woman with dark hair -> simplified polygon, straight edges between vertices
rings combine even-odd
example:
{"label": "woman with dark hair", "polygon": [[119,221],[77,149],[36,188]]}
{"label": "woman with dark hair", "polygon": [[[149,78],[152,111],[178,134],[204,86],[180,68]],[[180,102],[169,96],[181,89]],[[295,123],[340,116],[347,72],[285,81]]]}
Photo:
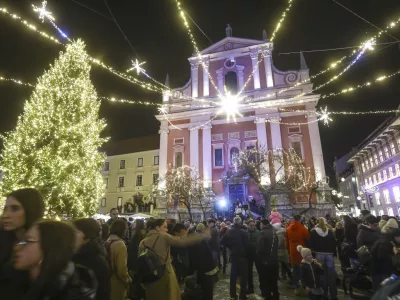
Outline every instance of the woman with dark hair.
{"label": "woman with dark hair", "polygon": [[99,238],[100,226],[96,221],[90,218],[85,218],[72,221],[76,229],[78,252],[75,254],[73,259],[74,263],[87,267],[93,271],[98,283],[98,288],[95,300],[110,300],[110,273],[106,255],[103,245],[99,243]]}
{"label": "woman with dark hair", "polygon": [[128,268],[130,275],[134,278],[131,286],[130,293],[131,300],[142,299],[144,298],[145,294],[144,290],[138,281],[137,274],[137,264],[139,253],[139,245],[142,240],[146,237],[146,233],[144,221],[140,219],[136,219],[134,225],[134,230],[132,236],[128,245]]}
{"label": "woman with dark hair", "polygon": [[75,265],[72,261],[73,255],[76,248],[76,236],[73,227],[65,223],[54,221],[41,221],[32,226],[26,233],[25,240],[21,240],[15,248],[15,260],[14,267],[19,270],[27,270],[29,274],[29,279],[30,283],[27,291],[23,290],[24,286],[16,291],[25,294],[20,298],[15,294],[11,299],[36,300],[56,300],[60,299],[67,300],[85,300],[94,299],[97,288],[97,282],[91,271],[81,266]]}
{"label": "woman with dark hair", "polygon": [[28,229],[31,228],[34,222],[41,219],[44,214],[44,204],[42,196],[36,189],[29,188],[12,191],[7,197],[1,218],[0,229],[0,295],[6,299],[12,299],[12,297],[7,298],[10,287],[10,283],[16,279],[22,272],[14,272],[11,261],[12,251],[14,245],[25,238],[25,234]]}
{"label": "woman with dark hair", "polygon": [[110,229],[108,224],[106,223],[105,223],[101,225],[101,238],[103,242],[103,243],[107,241],[108,238],[110,233],[109,234]]}
{"label": "woman with dark hair", "polygon": [[350,244],[356,248],[357,242],[357,236],[358,232],[357,225],[352,218],[346,215],[343,216],[344,226],[344,241]]}
{"label": "woman with dark hair", "polygon": [[191,235],[185,238],[175,237],[169,234],[167,224],[164,219],[152,219],[147,222],[147,227],[149,231],[146,237],[140,244],[139,250],[142,251],[146,248],[150,248],[158,257],[161,264],[165,264],[166,269],[163,277],[157,281],[146,286],[146,299],[175,300],[181,300],[180,290],[175,273],[171,263],[170,247],[182,247],[195,244],[200,243],[204,236],[198,235]]}
{"label": "woman with dark hair", "polygon": [[127,262],[127,249],[124,242],[123,238],[125,237],[127,230],[127,223],[123,220],[116,220],[111,224],[110,231],[110,235],[108,239],[105,243],[105,247],[107,251],[111,275],[111,300],[124,300],[126,295],[127,290],[132,280],[128,273]]}

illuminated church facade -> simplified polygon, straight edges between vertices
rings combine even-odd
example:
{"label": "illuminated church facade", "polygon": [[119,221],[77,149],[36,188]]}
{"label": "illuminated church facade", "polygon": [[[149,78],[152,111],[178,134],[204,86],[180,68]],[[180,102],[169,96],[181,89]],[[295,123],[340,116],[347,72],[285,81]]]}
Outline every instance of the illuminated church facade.
{"label": "illuminated church facade", "polygon": [[[225,38],[194,55],[188,59],[191,67],[191,79],[182,87],[173,89],[171,93],[164,94],[162,103],[168,105],[168,111],[155,116],[160,122],[160,143],[159,160],[160,188],[164,187],[162,177],[169,166],[176,167],[187,165],[197,169],[204,181],[204,185],[215,193],[217,199],[224,199],[230,203],[237,200],[252,199],[262,204],[262,198],[256,187],[246,180],[241,183],[230,184],[219,180],[224,173],[233,168],[232,159],[241,149],[262,148],[271,150],[292,148],[304,161],[306,166],[312,168],[315,172],[316,181],[326,181],[322,149],[317,119],[315,112],[320,95],[311,93],[313,86],[309,80],[309,71],[304,56],[300,53],[300,70],[281,71],[275,67],[272,59],[273,43],[269,41],[264,30],[263,40],[257,40],[233,37],[231,28],[228,26]],[[220,108],[207,104],[221,102],[221,96],[226,96],[227,89],[234,95],[240,91],[239,114],[235,120],[227,120],[224,114],[218,114]],[[291,198],[276,203],[278,209],[287,209],[289,204],[305,208],[308,204],[308,193],[298,193]],[[332,208],[324,199],[314,196],[312,201],[327,208]],[[307,113],[284,111],[285,110],[307,110]],[[264,177],[262,183],[267,185],[271,179]]]}

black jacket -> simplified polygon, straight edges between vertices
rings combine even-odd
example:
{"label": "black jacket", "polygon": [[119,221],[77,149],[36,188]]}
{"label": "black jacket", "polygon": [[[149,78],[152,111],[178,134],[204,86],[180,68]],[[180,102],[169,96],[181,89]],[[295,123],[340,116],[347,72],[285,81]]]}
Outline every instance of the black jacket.
{"label": "black jacket", "polygon": [[94,274],[98,283],[98,288],[95,300],[110,300],[110,274],[109,267],[107,259],[104,255],[103,249],[101,249],[99,245],[96,241],[92,240],[83,245],[73,259],[74,263],[85,267],[93,271]]}
{"label": "black jacket", "polygon": [[266,225],[259,233],[257,241],[256,250],[257,260],[261,263],[274,263],[278,264],[278,251],[279,241],[278,236],[275,231],[271,225]]}
{"label": "black jacket", "polygon": [[328,253],[335,254],[336,252],[336,246],[337,246],[335,237],[332,231],[328,229],[327,230],[328,232],[323,233],[322,230],[317,227],[318,228],[314,228],[311,232],[310,241],[310,246],[311,250],[317,253]]}
{"label": "black jacket", "polygon": [[203,239],[200,244],[193,245],[188,248],[187,249],[189,261],[190,271],[192,272],[196,271],[203,274],[211,271],[216,268],[216,264],[214,260],[211,248],[207,239]]}
{"label": "black jacket", "polygon": [[356,248],[357,244],[357,236],[358,232],[357,225],[356,223],[350,223],[344,226],[344,241],[350,244],[355,248]]}
{"label": "black jacket", "polygon": [[71,262],[66,269],[57,276],[48,282],[42,283],[39,279],[25,287],[27,288],[27,292],[21,297],[12,297],[13,300],[65,300],[91,300],[96,299],[95,297],[98,285],[94,274],[91,270],[79,265],[75,265]]}
{"label": "black jacket", "polygon": [[232,261],[240,259],[246,259],[248,255],[248,251],[249,243],[248,235],[246,231],[242,229],[240,225],[234,225],[234,227],[225,233],[221,240],[221,244],[226,247],[230,249],[230,256]]}
{"label": "black jacket", "polygon": [[364,245],[371,249],[374,243],[378,240],[381,235],[379,228],[375,229],[371,228],[370,227],[363,224],[360,224],[358,227],[359,233],[358,231],[357,240],[357,248],[359,248]]}
{"label": "black jacket", "polygon": [[211,228],[210,231],[211,236],[210,243],[211,250],[214,252],[219,252],[220,248],[220,237],[218,229],[215,226]]}
{"label": "black jacket", "polygon": [[[138,266],[139,249],[139,245],[142,240],[146,237],[146,234],[144,230],[141,232],[133,232],[132,237],[129,242],[128,244],[127,251],[128,257],[127,262],[128,270],[136,271]],[[172,247],[171,249],[171,255],[172,253]]]}
{"label": "black jacket", "polygon": [[256,250],[258,239],[260,235],[260,233],[259,231],[255,229],[254,231],[248,231],[249,239],[249,246],[250,252],[249,254],[254,256],[256,254]]}
{"label": "black jacket", "polygon": [[322,287],[321,276],[322,272],[323,274],[323,269],[320,268],[317,264],[313,262],[309,264],[303,261],[300,266],[301,270],[301,281],[304,288],[308,287],[309,288],[318,288]]}
{"label": "black jacket", "polygon": [[372,275],[377,274],[386,274],[391,275],[395,270],[394,265],[392,261],[394,255],[393,250],[394,245],[393,242],[393,236],[390,234],[383,233],[380,238],[376,241],[372,247],[371,252],[372,258],[371,267],[371,271]]}

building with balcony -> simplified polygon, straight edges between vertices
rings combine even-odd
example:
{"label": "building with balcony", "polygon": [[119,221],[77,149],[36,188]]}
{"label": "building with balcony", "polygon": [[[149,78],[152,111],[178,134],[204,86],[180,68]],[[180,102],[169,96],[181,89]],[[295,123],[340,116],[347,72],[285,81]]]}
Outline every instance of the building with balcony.
{"label": "building with balcony", "polygon": [[111,208],[118,208],[120,212],[150,212],[151,208],[150,201],[148,195],[154,183],[157,184],[159,172],[159,135],[112,142],[108,142],[104,148],[107,156],[102,173],[105,184],[105,192],[104,197],[100,200],[99,213],[108,213]]}
{"label": "building with balcony", "polygon": [[400,215],[400,116],[394,116],[389,118],[384,122],[359,145],[353,152],[348,162],[353,164],[358,184],[358,195],[361,199],[363,208],[370,210],[373,215],[384,215],[395,216]]}

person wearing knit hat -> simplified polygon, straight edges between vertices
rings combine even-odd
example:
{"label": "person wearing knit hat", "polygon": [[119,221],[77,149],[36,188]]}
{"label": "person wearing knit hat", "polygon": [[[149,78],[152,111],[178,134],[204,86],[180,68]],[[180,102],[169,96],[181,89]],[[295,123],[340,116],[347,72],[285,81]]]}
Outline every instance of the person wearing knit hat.
{"label": "person wearing knit hat", "polygon": [[312,254],[311,249],[298,245],[297,250],[301,255],[303,259],[300,266],[301,270],[301,280],[303,287],[309,294],[309,299],[321,299],[322,297],[323,291],[322,287],[321,276],[319,276],[323,271],[322,265],[313,258]]}
{"label": "person wearing knit hat", "polygon": [[398,222],[394,219],[392,218],[387,221],[387,222],[382,228],[382,233],[390,233],[388,234],[395,232],[399,227]]}

